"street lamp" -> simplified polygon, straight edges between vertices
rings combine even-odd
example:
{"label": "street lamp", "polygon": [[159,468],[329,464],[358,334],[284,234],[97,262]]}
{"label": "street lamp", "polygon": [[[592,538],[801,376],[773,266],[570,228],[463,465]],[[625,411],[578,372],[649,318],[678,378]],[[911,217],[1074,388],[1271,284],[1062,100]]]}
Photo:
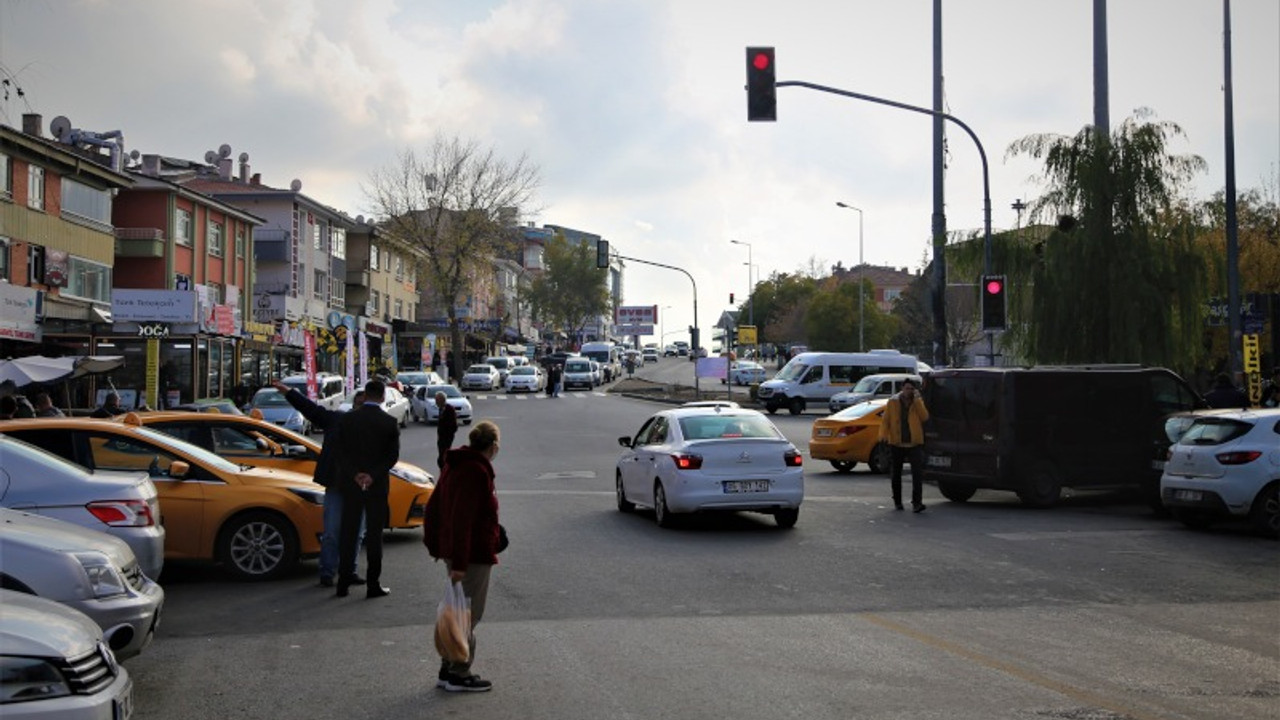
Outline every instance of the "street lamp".
{"label": "street lamp", "polygon": [[749,294],[748,298],[749,318],[748,324],[754,326],[753,307],[753,302],[751,282],[752,249],[751,243],[731,239],[730,242],[733,244],[745,245],[748,249],[749,255],[748,265],[749,273]]}
{"label": "street lamp", "polygon": [[664,326],[666,313],[665,311],[671,308],[673,306],[663,306],[660,308],[659,325],[659,336],[660,338],[659,345],[664,345],[665,334],[662,330]]}
{"label": "street lamp", "polygon": [[837,200],[836,206],[857,211],[859,215],[859,265],[858,288],[859,310],[859,351],[864,352],[864,284],[865,268],[863,260],[863,213],[861,209]]}

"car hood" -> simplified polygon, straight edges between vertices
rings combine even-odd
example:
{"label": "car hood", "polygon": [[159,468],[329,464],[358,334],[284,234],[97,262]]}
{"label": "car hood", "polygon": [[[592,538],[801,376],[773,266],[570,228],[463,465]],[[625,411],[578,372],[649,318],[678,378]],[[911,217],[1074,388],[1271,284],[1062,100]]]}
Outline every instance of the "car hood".
{"label": "car hood", "polygon": [[83,613],[60,603],[11,590],[0,590],[0,645],[8,655],[64,658],[81,656],[91,651],[99,642],[102,632],[98,625]]}
{"label": "car hood", "polygon": [[133,552],[125,542],[114,536],[43,516],[0,508],[0,528],[2,532],[4,545],[24,546],[68,553],[91,551],[101,552],[111,558],[116,567],[125,568],[136,562]]}
{"label": "car hood", "polygon": [[293,471],[269,467],[249,467],[241,470],[239,476],[242,481],[248,483],[286,487],[302,487],[312,491],[318,488],[311,475]]}

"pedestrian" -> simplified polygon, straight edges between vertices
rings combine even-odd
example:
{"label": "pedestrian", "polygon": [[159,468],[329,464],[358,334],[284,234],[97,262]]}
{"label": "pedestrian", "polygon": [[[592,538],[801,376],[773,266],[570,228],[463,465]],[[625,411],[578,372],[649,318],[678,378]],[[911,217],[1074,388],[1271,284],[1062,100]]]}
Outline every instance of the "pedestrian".
{"label": "pedestrian", "polygon": [[1263,388],[1260,398],[1260,406],[1271,408],[1280,407],[1280,365],[1273,370],[1271,379]]}
{"label": "pedestrian", "polygon": [[[339,422],[340,435],[338,441],[339,490],[343,493],[343,502],[338,568],[353,567],[358,547],[358,531],[363,516],[368,531],[365,539],[366,561],[366,599],[387,596],[391,590],[381,584],[383,531],[388,521],[389,472],[399,459],[400,434],[398,421],[381,408],[385,398],[385,385],[377,379],[368,381],[364,390],[364,403],[344,415]],[[349,586],[358,582],[358,578],[339,575],[336,586],[336,597],[347,597]]]}
{"label": "pedestrian", "polygon": [[14,397],[10,395],[0,396],[0,420],[5,420],[14,419],[17,411],[17,403]]}
{"label": "pedestrian", "polygon": [[[344,412],[321,407],[294,388],[275,379],[271,384],[293,408],[297,409],[313,426],[322,430],[324,435],[321,451],[313,472],[313,481],[325,488],[319,566],[319,586],[333,588],[338,577],[339,545],[343,503],[343,495],[339,488],[337,450],[341,430],[339,424]],[[363,581],[358,575],[357,558],[353,555],[350,564],[343,573],[354,585]],[[363,405],[364,393],[362,389],[356,392],[352,401],[353,408]],[[358,531],[357,543],[363,541],[367,527],[362,523]]]}
{"label": "pedestrian", "polygon": [[35,416],[40,417],[63,417],[64,413],[59,409],[53,405],[50,395],[46,392],[42,391],[36,395],[35,410]]}
{"label": "pedestrian", "polygon": [[90,414],[90,418],[109,418],[127,412],[120,405],[120,399],[118,393],[114,391],[111,391],[106,394],[102,405]]}
{"label": "pedestrian", "polygon": [[446,452],[452,447],[458,426],[456,409],[447,402],[447,398],[444,392],[438,391],[433,398],[438,409],[439,415],[437,425],[438,468],[443,471]]}
{"label": "pedestrian", "polygon": [[909,379],[904,381],[901,390],[886,402],[879,435],[881,441],[889,445],[891,452],[891,488],[895,509],[902,510],[902,472],[904,461],[910,462],[912,477],[912,500],[913,512],[918,513],[926,510],[922,498],[923,444],[923,423],[928,420],[929,416],[915,380]]}
{"label": "pedestrian", "polygon": [[1229,375],[1224,372],[1217,375],[1213,389],[1204,396],[1205,402],[1212,408],[1231,408],[1248,409],[1249,405],[1248,395],[1234,385]]}
{"label": "pedestrian", "polygon": [[561,390],[561,386],[563,373],[561,364],[558,362],[553,362],[550,373],[549,382],[552,389],[551,397],[559,397]]}
{"label": "pedestrian", "polygon": [[468,636],[469,653],[466,662],[451,662],[443,658],[436,686],[451,692],[483,692],[492,689],[492,683],[471,672],[476,650],[475,628],[483,617],[492,568],[498,563],[497,555],[504,546],[501,539],[506,535],[499,524],[498,505],[492,464],[499,451],[499,429],[493,421],[484,420],[477,423],[469,433],[468,444],[449,451],[446,466],[428,503],[424,525],[424,541],[433,557],[445,561],[449,582],[460,582],[471,607],[471,627]]}

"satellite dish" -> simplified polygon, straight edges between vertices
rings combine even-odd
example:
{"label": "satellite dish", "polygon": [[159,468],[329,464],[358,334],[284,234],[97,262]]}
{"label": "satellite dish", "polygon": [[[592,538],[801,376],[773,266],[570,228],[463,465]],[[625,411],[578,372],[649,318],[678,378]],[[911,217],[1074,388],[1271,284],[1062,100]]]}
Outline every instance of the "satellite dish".
{"label": "satellite dish", "polygon": [[130,158],[135,161],[139,159],[141,155],[140,151],[134,148],[130,153]]}
{"label": "satellite dish", "polygon": [[292,192],[299,192],[302,188],[302,183],[300,179],[293,179],[290,184],[290,188]]}
{"label": "satellite dish", "polygon": [[242,152],[238,157],[238,161],[241,163],[245,163],[249,161],[249,154],[246,152]]}
{"label": "satellite dish", "polygon": [[210,150],[205,153],[204,157],[204,161],[208,164],[213,164],[218,160],[218,156],[216,152]]}
{"label": "satellite dish", "polygon": [[226,158],[230,157],[232,150],[231,145],[223,143],[225,144],[220,145],[218,152],[220,158]]}
{"label": "satellite dish", "polygon": [[361,224],[362,226],[365,222],[365,219],[363,215],[357,215],[356,220],[357,224]]}
{"label": "satellite dish", "polygon": [[53,135],[60,141],[65,143],[70,141],[72,130],[72,126],[70,120],[65,116],[57,116],[51,121],[50,129]]}

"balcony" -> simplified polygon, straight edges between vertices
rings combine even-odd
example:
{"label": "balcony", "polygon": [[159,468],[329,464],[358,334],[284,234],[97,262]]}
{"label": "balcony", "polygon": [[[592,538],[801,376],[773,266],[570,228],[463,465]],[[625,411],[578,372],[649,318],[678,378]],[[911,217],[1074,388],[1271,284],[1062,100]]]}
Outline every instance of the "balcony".
{"label": "balcony", "polygon": [[114,254],[118,257],[147,258],[161,258],[165,256],[167,241],[162,231],[155,228],[116,228],[114,232],[115,240]]}
{"label": "balcony", "polygon": [[285,230],[260,228],[254,231],[253,240],[253,253],[255,260],[263,262],[287,262],[291,260],[291,233]]}

